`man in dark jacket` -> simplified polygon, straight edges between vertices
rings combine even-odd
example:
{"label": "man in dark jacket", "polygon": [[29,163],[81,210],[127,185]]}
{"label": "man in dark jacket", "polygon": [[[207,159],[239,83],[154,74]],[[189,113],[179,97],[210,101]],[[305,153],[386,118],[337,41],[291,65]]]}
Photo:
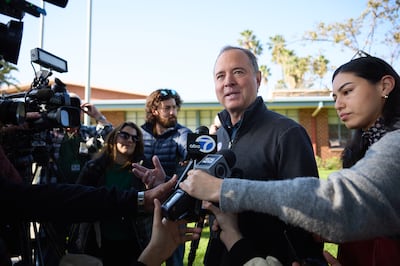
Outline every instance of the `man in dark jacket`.
{"label": "man in dark jacket", "polygon": [[[291,119],[267,109],[262,98],[257,95],[261,80],[261,76],[255,56],[248,50],[237,47],[228,47],[223,48],[216,61],[214,68],[214,75],[215,89],[218,100],[226,108],[218,116],[222,125],[217,132],[219,149],[230,149],[236,154],[236,163],[234,167],[240,170],[243,178],[262,180],[276,180],[293,178],[299,176],[319,176],[310,139],[303,127]],[[323,244],[314,242],[311,234],[301,229],[290,226],[270,215],[253,212],[245,212],[238,215],[240,229],[243,236],[251,241],[264,256],[271,255],[279,259],[284,265],[288,265],[296,259],[314,257],[322,258]],[[205,259],[205,265],[229,264],[222,255],[227,252],[218,238],[211,234],[208,250]]]}
{"label": "man in dark jacket", "polygon": [[[218,114],[221,125],[217,132],[218,140],[218,150],[229,149],[233,151],[236,157],[235,171],[235,177],[259,180],[277,180],[294,178],[300,176],[319,176],[310,139],[303,127],[291,119],[267,109],[262,98],[257,96],[261,80],[261,75],[256,58],[250,51],[242,48],[228,46],[223,49],[217,58],[214,71],[215,90],[219,101],[226,109]],[[251,242],[255,248],[254,252],[263,257],[274,256],[285,265],[291,265],[293,261],[318,260],[322,266],[326,264],[322,256],[323,244],[315,242],[311,233],[284,223],[276,217],[266,214],[247,211],[238,214],[239,229],[244,238]],[[235,257],[227,252],[217,233],[211,232],[206,254],[204,260],[204,265],[243,265],[240,261],[230,259]],[[146,169],[142,169],[140,165],[134,164],[134,172],[139,176],[153,176]]]}
{"label": "man in dark jacket", "polygon": [[158,89],[150,94],[147,98],[145,110],[146,114],[146,121],[141,127],[143,132],[144,146],[144,154],[148,162],[151,162],[153,155],[157,155],[166,174],[170,177],[178,171],[179,165],[187,158],[187,135],[192,132],[190,129],[179,124],[177,118],[177,114],[181,107],[182,101],[179,95],[175,90],[169,89]]}
{"label": "man in dark jacket", "polygon": [[[169,178],[174,174],[180,175],[180,173],[183,169],[183,163],[187,156],[187,136],[192,130],[179,124],[177,120],[177,114],[181,106],[182,101],[179,95],[175,90],[169,89],[158,89],[151,93],[146,100],[146,122],[142,126],[144,149],[144,153],[147,162],[151,162],[154,155],[157,155],[166,174]],[[183,266],[184,245],[181,245],[173,255],[171,259],[167,260],[167,266]],[[146,165],[151,167],[151,164],[146,163]]]}

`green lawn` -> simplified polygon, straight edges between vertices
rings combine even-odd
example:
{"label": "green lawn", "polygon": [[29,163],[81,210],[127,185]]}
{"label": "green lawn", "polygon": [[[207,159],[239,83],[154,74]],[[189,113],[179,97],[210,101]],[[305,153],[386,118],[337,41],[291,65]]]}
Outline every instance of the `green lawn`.
{"label": "green lawn", "polygon": [[[196,249],[195,259],[193,263],[194,266],[198,266],[203,265],[203,260],[206,250],[209,237],[209,227],[207,226],[208,227],[204,227],[199,244],[197,250]],[[185,252],[184,265],[187,265],[189,252],[190,252],[191,242],[187,242],[185,248]]]}
{"label": "green lawn", "polygon": [[[195,259],[193,265],[195,266],[199,266],[203,265],[203,260],[205,253],[208,241],[209,235],[209,227],[205,227],[203,230],[199,244],[198,249],[197,247]],[[336,244],[326,243],[324,248],[329,251],[329,252],[335,256],[336,256],[337,252],[337,246]],[[185,252],[184,265],[187,265],[188,257],[190,249],[191,243],[192,242],[187,242],[186,245]],[[334,170],[327,170],[319,169],[320,177],[321,178],[325,179],[330,173],[336,171]]]}
{"label": "green lawn", "polygon": [[321,179],[326,179],[329,174],[338,170],[329,170],[321,169],[320,168],[319,173]]}

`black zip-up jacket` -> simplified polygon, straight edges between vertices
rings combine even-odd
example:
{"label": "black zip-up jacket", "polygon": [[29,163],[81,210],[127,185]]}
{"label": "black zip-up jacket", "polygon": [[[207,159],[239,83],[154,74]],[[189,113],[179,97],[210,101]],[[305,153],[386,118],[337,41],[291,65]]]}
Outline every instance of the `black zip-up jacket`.
{"label": "black zip-up jacket", "polygon": [[110,217],[129,215],[135,215],[137,212],[137,191],[133,189],[122,191],[114,189],[109,189],[102,187],[98,188],[72,184],[46,184],[34,185],[22,183],[17,184],[0,177],[0,209],[3,214],[1,219],[3,222],[8,220],[13,221],[17,220],[22,221],[66,221],[73,222],[94,221],[100,219],[106,219]]}
{"label": "black zip-up jacket", "polygon": [[178,123],[173,127],[166,130],[163,134],[155,136],[153,133],[153,124],[147,122],[141,126],[143,134],[144,151],[145,161],[145,167],[154,168],[152,161],[152,156],[157,155],[165,172],[168,177],[172,177],[174,173],[179,175],[182,170],[179,166],[179,162],[184,161],[187,157],[187,135],[192,131],[188,128],[183,126]]}
{"label": "black zip-up jacket", "polygon": [[[225,110],[218,114],[223,126],[218,131],[218,146],[222,149],[231,149],[236,155],[235,173],[241,173],[241,178],[256,180],[273,180],[288,179],[301,176],[318,176],[318,171],[310,139],[304,128],[299,124],[289,118],[267,109],[262,97],[257,97],[255,101],[245,112],[240,122],[232,127],[229,113]],[[277,218],[267,214],[251,212],[239,213],[239,225],[241,232],[245,238],[252,242],[258,253],[264,256],[271,255],[277,258],[285,265],[291,265],[292,261],[301,258],[315,257],[322,258],[323,244],[314,242],[311,234],[299,228],[295,228],[284,223]],[[222,263],[213,260],[222,256],[210,250],[206,256],[206,265],[218,265]],[[222,262],[228,265],[235,265],[241,261],[237,259],[231,260]],[[212,238],[209,245],[220,246],[212,243],[217,241]],[[236,126],[236,133],[230,134],[234,126]]]}

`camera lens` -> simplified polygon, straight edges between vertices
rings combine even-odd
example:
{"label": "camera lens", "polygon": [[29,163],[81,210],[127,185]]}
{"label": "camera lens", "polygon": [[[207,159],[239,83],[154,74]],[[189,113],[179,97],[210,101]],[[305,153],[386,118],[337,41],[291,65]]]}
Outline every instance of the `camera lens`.
{"label": "camera lens", "polygon": [[22,124],[25,120],[25,116],[26,114],[25,109],[25,105],[23,102],[8,100],[0,100],[0,121],[5,124],[16,124],[14,125]]}

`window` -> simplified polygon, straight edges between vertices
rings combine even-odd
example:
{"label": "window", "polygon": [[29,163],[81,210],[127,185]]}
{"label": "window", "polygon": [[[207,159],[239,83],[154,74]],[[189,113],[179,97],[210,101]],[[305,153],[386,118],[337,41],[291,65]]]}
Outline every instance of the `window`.
{"label": "window", "polygon": [[344,147],[344,146],[349,138],[351,133],[351,131],[345,127],[345,126],[340,120],[337,114],[335,109],[328,109],[328,121],[329,135],[329,139],[330,147]]}
{"label": "window", "polygon": [[299,123],[299,113],[298,109],[272,109],[272,111],[276,112],[290,118],[295,121]]}

